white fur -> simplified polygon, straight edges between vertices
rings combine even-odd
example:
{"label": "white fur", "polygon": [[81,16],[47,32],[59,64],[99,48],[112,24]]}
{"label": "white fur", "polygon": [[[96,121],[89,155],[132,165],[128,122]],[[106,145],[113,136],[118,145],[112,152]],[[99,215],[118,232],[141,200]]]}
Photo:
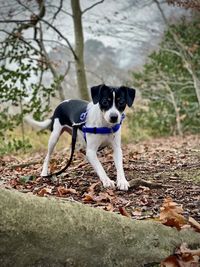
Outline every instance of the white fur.
{"label": "white fur", "polygon": [[[124,174],[123,165],[122,161],[123,161],[122,155],[121,144],[121,128],[116,133],[110,134],[96,134],[86,133],[87,144],[83,137],[83,133],[80,131],[78,131],[78,135],[86,147],[86,156],[88,160],[91,164],[94,169],[97,173],[105,188],[106,187],[114,187],[115,185],[114,181],[110,180],[97,157],[97,152],[98,148],[102,145],[110,144],[113,149],[113,156],[115,164],[117,171],[117,187],[121,190],[128,190],[129,184],[126,179]],[[118,117],[118,124],[121,119],[121,114],[116,108],[114,103],[111,109],[104,113],[100,110],[98,102],[95,106],[92,102],[88,104],[88,113],[86,122],[86,126],[91,127],[110,127],[114,125],[109,122],[109,117],[112,112],[117,113]],[[61,125],[58,119],[55,119],[52,132],[49,139],[47,156],[45,158],[42,170],[41,176],[48,176],[48,166],[51,155],[61,133],[64,126]],[[28,121],[33,124],[40,125],[47,125],[47,120],[42,123],[35,123],[34,120]]]}
{"label": "white fur", "polygon": [[[114,187],[114,181],[110,180],[97,157],[97,151],[100,146],[105,144],[111,144],[114,153],[113,154],[115,164],[117,171],[117,187],[121,190],[128,190],[129,184],[126,179],[124,173],[123,167],[123,163],[121,145],[121,128],[116,133],[112,134],[105,135],[97,134],[91,134],[87,133],[86,136],[87,140],[86,155],[89,161],[97,173],[105,188],[106,187]],[[109,127],[113,126],[109,122],[108,115],[114,111],[119,112],[116,108],[114,104],[110,110],[112,111],[103,114],[99,107],[99,103],[95,105],[92,103],[89,104],[86,126],[91,127]],[[119,113],[119,119],[121,119],[121,114]]]}
{"label": "white fur", "polygon": [[61,133],[63,127],[61,125],[58,119],[56,119],[54,120],[53,131],[51,133],[48,144],[48,151],[44,161],[42,170],[41,175],[42,176],[47,176],[48,172],[48,166],[50,158],[50,157],[57,142]]}
{"label": "white fur", "polygon": [[119,111],[117,109],[115,105],[115,92],[113,92],[113,104],[111,108],[109,110],[104,113],[104,117],[107,122],[110,122],[110,115],[113,114],[117,115],[118,116],[118,120],[114,123],[119,123],[121,119],[121,115]]}
{"label": "white fur", "polygon": [[51,119],[48,119],[44,121],[37,121],[32,118],[28,116],[27,115],[24,119],[27,123],[34,127],[34,128],[45,129],[49,127],[51,123]]}

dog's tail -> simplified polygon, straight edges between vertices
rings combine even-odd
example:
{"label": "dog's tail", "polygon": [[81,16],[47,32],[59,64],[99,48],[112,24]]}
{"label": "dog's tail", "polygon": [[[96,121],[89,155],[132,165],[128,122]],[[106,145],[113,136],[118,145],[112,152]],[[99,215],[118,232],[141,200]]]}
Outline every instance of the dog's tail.
{"label": "dog's tail", "polygon": [[50,119],[48,119],[44,121],[37,121],[31,117],[27,116],[24,119],[25,123],[26,122],[33,127],[41,130],[45,129],[50,128],[50,127],[52,120]]}

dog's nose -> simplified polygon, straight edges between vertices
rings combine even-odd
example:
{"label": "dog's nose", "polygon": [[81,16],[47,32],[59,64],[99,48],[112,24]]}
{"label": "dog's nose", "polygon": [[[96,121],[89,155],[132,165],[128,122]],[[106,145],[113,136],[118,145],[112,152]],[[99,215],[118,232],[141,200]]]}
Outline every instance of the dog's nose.
{"label": "dog's nose", "polygon": [[118,115],[116,114],[111,114],[110,117],[110,122],[113,123],[117,122],[118,118]]}

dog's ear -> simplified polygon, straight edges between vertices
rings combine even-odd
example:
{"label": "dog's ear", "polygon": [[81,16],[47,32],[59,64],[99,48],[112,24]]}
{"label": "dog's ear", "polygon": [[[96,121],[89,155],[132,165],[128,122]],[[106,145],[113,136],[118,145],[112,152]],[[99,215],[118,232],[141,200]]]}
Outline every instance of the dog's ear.
{"label": "dog's ear", "polygon": [[129,107],[131,107],[135,98],[136,90],[133,88],[131,88],[123,86],[121,88],[124,90],[126,90],[126,102]]}
{"label": "dog's ear", "polygon": [[105,86],[105,84],[101,84],[101,85],[91,87],[91,97],[94,104],[97,104],[99,102],[101,89]]}

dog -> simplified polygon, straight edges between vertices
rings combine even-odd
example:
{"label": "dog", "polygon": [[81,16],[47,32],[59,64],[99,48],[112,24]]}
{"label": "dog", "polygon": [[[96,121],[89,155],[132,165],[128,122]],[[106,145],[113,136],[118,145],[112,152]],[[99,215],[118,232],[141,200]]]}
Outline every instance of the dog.
{"label": "dog", "polygon": [[131,107],[135,98],[135,89],[123,86],[119,87],[113,87],[103,84],[96,86],[91,88],[91,95],[92,101],[88,102],[83,100],[78,100],[72,99],[63,101],[57,106],[52,117],[42,122],[39,122],[29,118],[28,122],[34,126],[38,126],[43,129],[50,127],[51,129],[51,133],[48,144],[48,151],[43,164],[41,176],[48,176],[48,168],[50,157],[57,142],[62,132],[66,131],[71,134],[73,127],[78,127],[78,137],[82,144],[84,144],[86,148],[86,157],[96,172],[104,186],[114,188],[116,183],[108,177],[97,156],[97,152],[99,148],[106,145],[110,145],[113,149],[113,157],[117,172],[117,188],[121,190],[128,190],[129,184],[125,177],[123,166],[123,162],[121,144],[121,124],[124,117],[124,111],[126,106]]}

